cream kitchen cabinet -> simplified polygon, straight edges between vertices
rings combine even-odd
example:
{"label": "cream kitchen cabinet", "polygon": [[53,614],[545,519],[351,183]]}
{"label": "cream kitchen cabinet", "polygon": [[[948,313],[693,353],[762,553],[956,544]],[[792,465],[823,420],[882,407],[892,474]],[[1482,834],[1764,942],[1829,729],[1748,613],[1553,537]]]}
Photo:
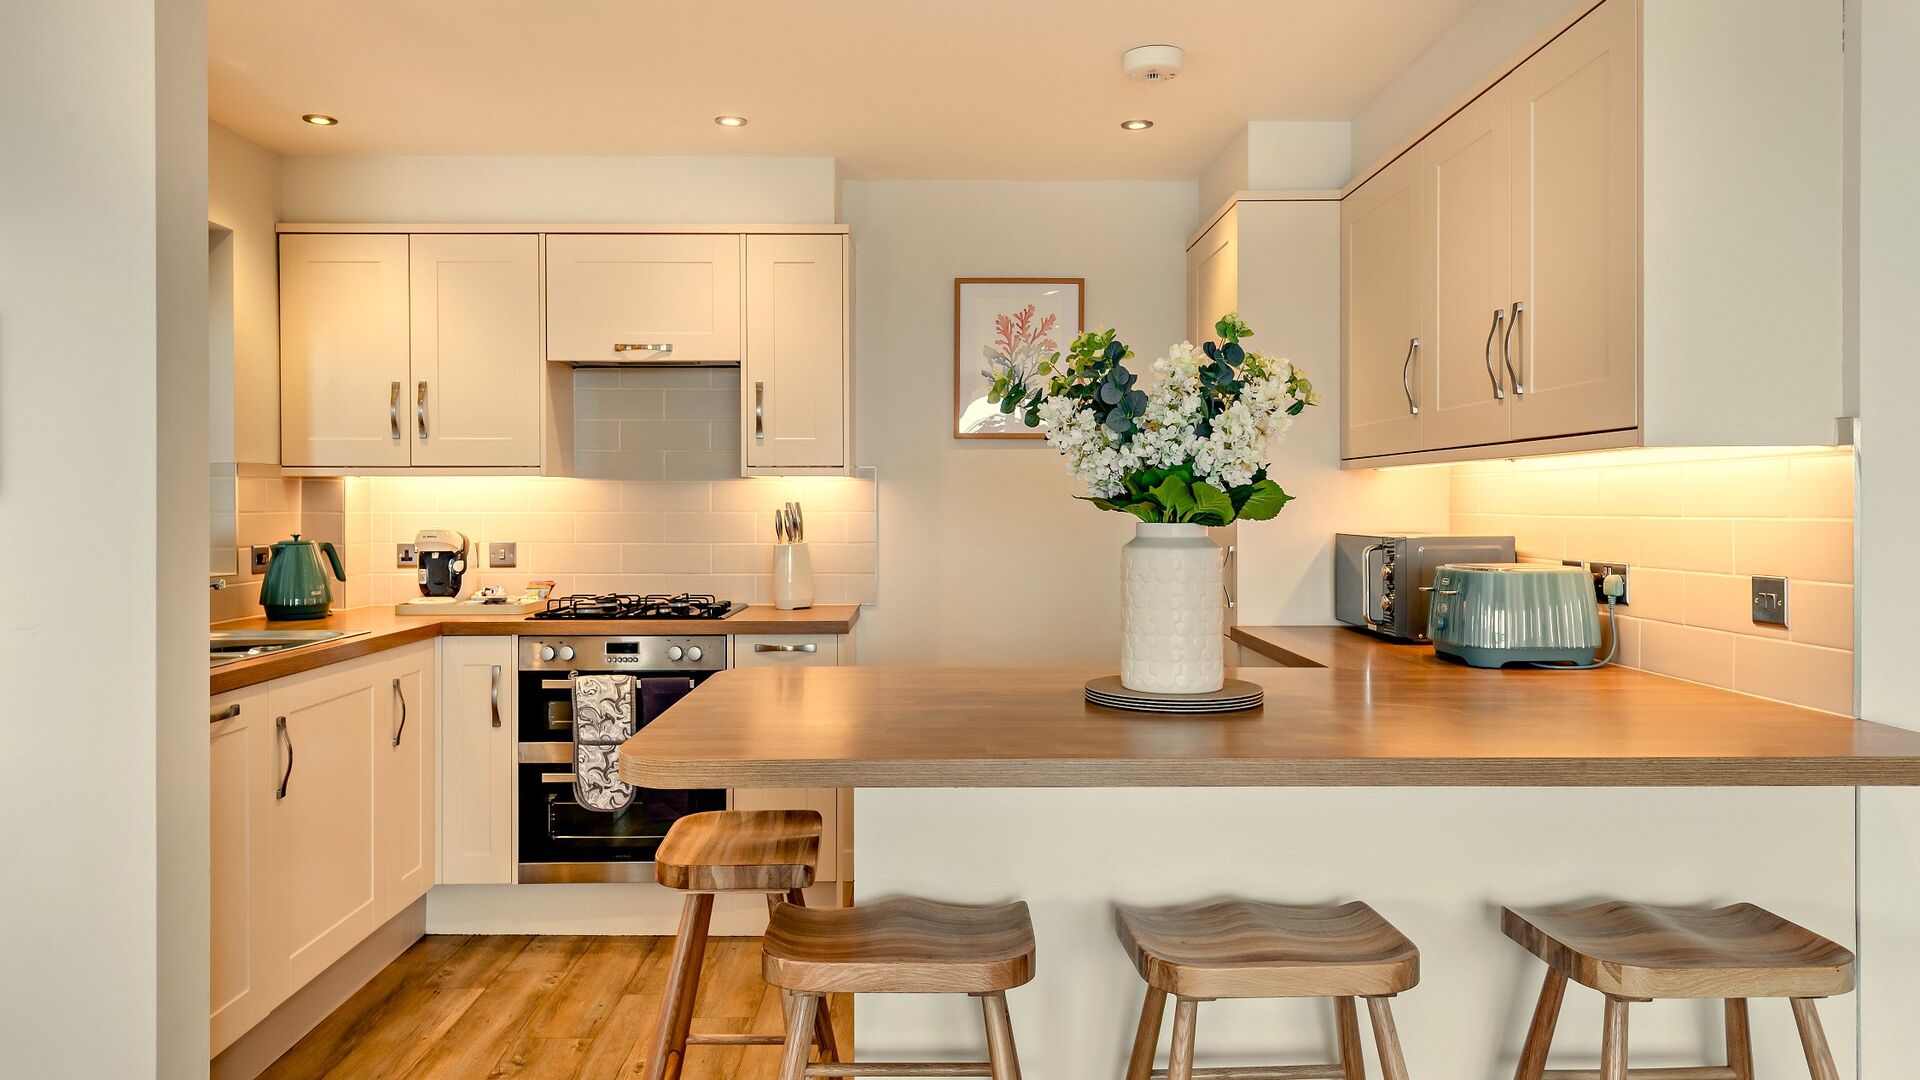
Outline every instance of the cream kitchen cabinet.
{"label": "cream kitchen cabinet", "polygon": [[1361,172],[1343,201],[1343,459],[1356,467],[1639,446],[1802,445],[1834,442],[1844,398],[1840,230],[1843,155],[1831,120],[1843,96],[1842,59],[1818,4],[1765,20],[1739,19],[1734,5],[1673,0],[1605,0],[1577,11],[1539,46],[1507,65],[1468,101],[1378,168]]}
{"label": "cream kitchen cabinet", "polygon": [[844,472],[849,462],[849,351],[847,238],[836,234],[771,234],[746,237],[746,346],[742,377],[742,431],[744,471],[747,475]]}
{"label": "cream kitchen cabinet", "polygon": [[211,701],[210,748],[210,1032],[212,1053],[217,1054],[266,1016],[288,994],[286,967],[270,892],[271,828],[277,782],[275,724],[268,705],[268,686],[260,685],[222,696]]}
{"label": "cream kitchen cabinet", "polygon": [[417,468],[536,472],[542,465],[549,399],[541,348],[539,237],[533,234],[381,234],[286,232],[281,241],[282,463],[290,469],[381,472]]}
{"label": "cream kitchen cabinet", "polygon": [[451,637],[442,639],[438,789],[439,822],[439,882],[449,884],[508,884],[514,873],[512,784],[515,770],[514,686],[515,658],[513,637]]}
{"label": "cream kitchen cabinet", "polygon": [[681,364],[733,364],[742,361],[742,236],[735,234],[552,234],[546,235],[548,359],[570,363],[610,363],[638,356]]}
{"label": "cream kitchen cabinet", "polygon": [[[841,791],[835,788],[783,788],[775,789],[737,789],[732,793],[731,807],[742,810],[809,809],[822,814],[823,835],[816,875],[817,881],[850,881],[850,814],[843,813]],[[842,645],[851,638],[828,634],[809,635],[734,635],[732,641],[732,664],[735,668],[836,666],[842,663]],[[845,662],[851,663],[850,646]]]}
{"label": "cream kitchen cabinet", "polygon": [[380,675],[387,697],[388,721],[376,740],[376,852],[379,864],[379,912],[383,923],[424,896],[436,880],[437,762],[437,687],[435,643],[427,642],[384,653]]}
{"label": "cream kitchen cabinet", "polygon": [[1240,257],[1239,214],[1237,205],[1231,206],[1187,251],[1187,288],[1188,340],[1195,344],[1214,339],[1216,323],[1222,315],[1240,310],[1238,291]]}

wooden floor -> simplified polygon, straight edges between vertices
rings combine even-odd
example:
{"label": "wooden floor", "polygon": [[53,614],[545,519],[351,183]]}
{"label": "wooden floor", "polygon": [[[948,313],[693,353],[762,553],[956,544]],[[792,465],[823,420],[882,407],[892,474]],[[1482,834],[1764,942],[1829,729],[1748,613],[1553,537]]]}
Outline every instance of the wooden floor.
{"label": "wooden floor", "polygon": [[[652,1029],[672,952],[672,938],[436,935],[424,938],[363,988],[262,1075],[267,1080],[376,1080],[474,1080],[512,1077],[527,1080],[598,1080],[639,1075],[644,1043]],[[779,995],[762,982],[759,938],[710,939],[692,1028],[693,1032],[778,1034],[783,1030]],[[684,1080],[769,1080],[778,1072],[778,1047],[693,1047],[689,1053]],[[850,1000],[835,999],[833,1012],[843,1049],[852,1045]]]}

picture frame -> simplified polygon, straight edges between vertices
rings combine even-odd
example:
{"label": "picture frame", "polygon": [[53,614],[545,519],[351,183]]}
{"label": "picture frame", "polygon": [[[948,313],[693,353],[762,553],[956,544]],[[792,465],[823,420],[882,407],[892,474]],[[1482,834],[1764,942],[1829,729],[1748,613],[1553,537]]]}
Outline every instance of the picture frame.
{"label": "picture frame", "polygon": [[959,439],[1044,440],[1044,428],[1028,428],[1019,414],[1000,413],[998,404],[986,401],[993,373],[1012,369],[1030,390],[1038,387],[1034,365],[1056,352],[1065,353],[1071,341],[1085,330],[1085,284],[1083,278],[1044,277],[971,277],[954,279],[954,438]]}

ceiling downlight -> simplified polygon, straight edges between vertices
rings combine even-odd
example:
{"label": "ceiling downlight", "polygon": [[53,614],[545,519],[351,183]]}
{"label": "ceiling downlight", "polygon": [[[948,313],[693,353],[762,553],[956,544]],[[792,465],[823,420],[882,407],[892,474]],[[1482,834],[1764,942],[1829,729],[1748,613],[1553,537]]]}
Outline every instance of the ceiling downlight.
{"label": "ceiling downlight", "polygon": [[714,117],[714,122],[722,127],[733,128],[740,128],[746,126],[748,122],[744,116],[728,114]]}
{"label": "ceiling downlight", "polygon": [[337,118],[327,114],[310,113],[302,115],[301,120],[310,125],[324,127],[337,126],[339,122]]}
{"label": "ceiling downlight", "polygon": [[1125,130],[1132,131],[1142,131],[1150,129],[1154,126],[1154,121],[1146,119],[1130,119],[1121,122],[1120,126]]}

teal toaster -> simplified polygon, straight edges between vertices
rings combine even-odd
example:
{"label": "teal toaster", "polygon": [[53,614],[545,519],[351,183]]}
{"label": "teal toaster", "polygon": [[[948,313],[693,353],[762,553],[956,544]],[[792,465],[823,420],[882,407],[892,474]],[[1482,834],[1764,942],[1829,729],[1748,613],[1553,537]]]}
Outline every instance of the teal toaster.
{"label": "teal toaster", "polygon": [[1602,642],[1592,579],[1583,568],[1538,564],[1506,563],[1445,564],[1436,568],[1427,629],[1437,653],[1459,659],[1472,667],[1494,668],[1521,662],[1589,663],[1594,660]]}

